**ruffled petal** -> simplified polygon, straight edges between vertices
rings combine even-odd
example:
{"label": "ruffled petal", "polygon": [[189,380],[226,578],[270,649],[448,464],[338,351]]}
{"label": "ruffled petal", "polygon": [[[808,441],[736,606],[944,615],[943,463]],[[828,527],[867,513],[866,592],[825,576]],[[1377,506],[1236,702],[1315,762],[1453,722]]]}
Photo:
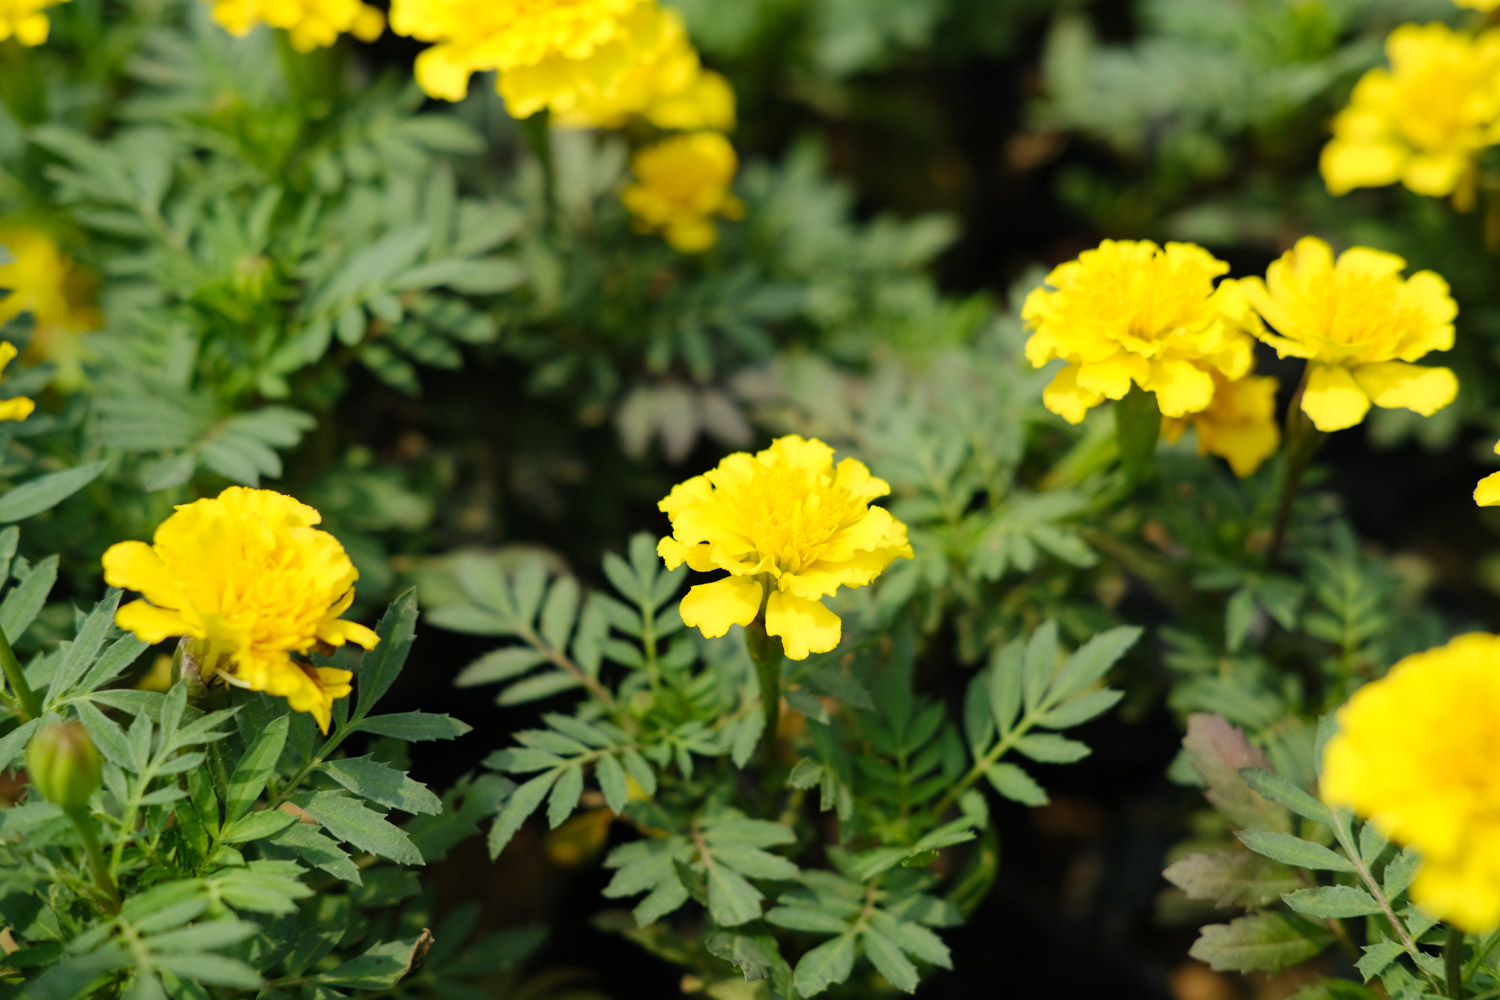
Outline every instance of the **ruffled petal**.
{"label": "ruffled petal", "polygon": [[1080,423],[1089,409],[1103,402],[1105,397],[1102,393],[1083,388],[1077,383],[1078,365],[1068,365],[1061,369],[1043,392],[1043,401],[1046,408],[1072,424]]}
{"label": "ruffled petal", "polygon": [[352,642],[366,650],[371,650],[379,643],[379,637],[373,630],[359,623],[344,620],[334,619],[324,623],[318,630],[317,637],[333,646],[341,646],[347,641]]}
{"label": "ruffled petal", "polygon": [[156,644],[174,636],[185,636],[202,637],[201,629],[176,612],[158,608],[145,601],[138,600],[124,605],[117,610],[115,619],[118,627],[134,634],[141,640],[151,644]]}
{"label": "ruffled petal", "polygon": [[706,638],[716,638],[726,635],[731,625],[747,626],[754,620],[760,611],[763,588],[758,580],[747,577],[731,576],[720,580],[695,586],[685,595],[680,605],[680,613],[685,625],[698,628]]}
{"label": "ruffled petal", "polygon": [[1180,417],[1203,410],[1212,402],[1214,391],[1214,382],[1211,375],[1190,362],[1171,358],[1159,358],[1152,362],[1150,380],[1145,387],[1155,392],[1160,412],[1166,417]]}
{"label": "ruffled petal", "polygon": [[180,586],[177,578],[164,563],[152,546],[140,541],[127,541],[112,545],[104,554],[102,559],[105,581],[111,586],[139,592],[155,604],[172,608],[181,607]]}
{"label": "ruffled petal", "polygon": [[793,660],[802,660],[812,653],[826,652],[835,648],[841,639],[841,618],[819,602],[778,591],[771,594],[767,603],[766,632],[781,638],[786,657]]}
{"label": "ruffled petal", "polygon": [[1398,361],[1390,361],[1361,365],[1353,370],[1353,376],[1359,387],[1375,405],[1385,408],[1406,408],[1427,416],[1448,405],[1456,396],[1459,386],[1455,375],[1449,368],[1420,366]]}
{"label": "ruffled petal", "polygon": [[1318,430],[1326,432],[1336,431],[1357,425],[1369,410],[1370,400],[1346,368],[1327,365],[1312,365],[1302,399],[1302,409],[1311,419]]}

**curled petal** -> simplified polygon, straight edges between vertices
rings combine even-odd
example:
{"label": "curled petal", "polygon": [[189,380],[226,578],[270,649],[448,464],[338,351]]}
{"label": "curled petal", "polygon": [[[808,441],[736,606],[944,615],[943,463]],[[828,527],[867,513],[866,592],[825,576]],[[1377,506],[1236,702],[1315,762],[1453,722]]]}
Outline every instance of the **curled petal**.
{"label": "curled petal", "polygon": [[137,600],[120,607],[116,613],[116,623],[121,629],[131,632],[144,641],[152,644],[161,642],[172,636],[190,636],[201,637],[203,631],[177,612],[158,608],[144,601]]}
{"label": "curled petal", "polygon": [[1449,368],[1420,366],[1398,361],[1365,364],[1354,369],[1353,376],[1361,391],[1368,395],[1374,404],[1383,408],[1406,408],[1427,416],[1453,402],[1458,390],[1458,381]]}
{"label": "curled petal", "polygon": [[835,648],[841,639],[841,619],[820,602],[777,591],[771,594],[766,607],[766,632],[781,638],[785,655],[791,660],[802,660],[812,653],[826,652]]}
{"label": "curled petal", "polygon": [[1311,368],[1302,399],[1302,407],[1319,431],[1330,432],[1354,426],[1361,422],[1371,406],[1370,401],[1348,370],[1336,366],[1315,364]]}
{"label": "curled petal", "polygon": [[691,588],[680,604],[681,617],[686,625],[698,628],[706,638],[716,638],[726,635],[731,625],[748,626],[760,611],[763,588],[761,583],[753,578],[731,576],[723,579]]}
{"label": "curled petal", "polygon": [[1080,423],[1089,409],[1103,402],[1105,394],[1081,387],[1077,380],[1079,365],[1068,365],[1061,369],[1044,391],[1043,400],[1045,407],[1071,424]]}

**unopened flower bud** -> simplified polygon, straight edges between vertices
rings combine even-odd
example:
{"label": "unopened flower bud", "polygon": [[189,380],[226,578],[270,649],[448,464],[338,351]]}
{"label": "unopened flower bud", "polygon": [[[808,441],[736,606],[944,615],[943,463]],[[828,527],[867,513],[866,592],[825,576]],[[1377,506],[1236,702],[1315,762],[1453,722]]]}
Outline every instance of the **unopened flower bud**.
{"label": "unopened flower bud", "polygon": [[33,736],[27,753],[27,765],[31,783],[43,797],[69,811],[84,808],[90,797],[101,785],[103,761],[83,726],[77,722],[66,724],[52,722]]}

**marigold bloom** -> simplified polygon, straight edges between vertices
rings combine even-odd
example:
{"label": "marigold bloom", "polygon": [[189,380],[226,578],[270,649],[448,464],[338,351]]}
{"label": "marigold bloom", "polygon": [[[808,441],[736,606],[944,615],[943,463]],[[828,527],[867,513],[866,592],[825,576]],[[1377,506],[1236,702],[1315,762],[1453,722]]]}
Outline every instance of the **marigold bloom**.
{"label": "marigold bloom", "polygon": [[609,94],[627,72],[648,58],[657,47],[665,20],[655,0],[394,0],[391,10],[391,27],[398,33],[435,44],[417,58],[416,75],[419,85],[431,96],[454,101],[464,98],[472,72],[499,70],[497,86],[512,116],[523,119],[546,107],[559,114],[571,113],[583,99]]}
{"label": "marigold bloom", "polygon": [[379,10],[358,0],[207,0],[213,7],[213,19],[233,35],[244,36],[259,24],[286,30],[294,49],[303,52],[333,45],[340,34],[348,33],[365,42],[376,40],[385,28],[385,17]]}
{"label": "marigold bloom", "polygon": [[1396,255],[1364,247],[1354,247],[1335,258],[1327,242],[1307,236],[1268,268],[1266,279],[1250,278],[1240,282],[1248,300],[1275,332],[1258,334],[1283,357],[1307,358],[1309,367],[1302,395],[1302,408],[1319,430],[1334,431],[1359,424],[1372,404],[1386,408],[1407,408],[1426,416],[1451,403],[1459,386],[1451,369],[1410,364],[1428,353],[1452,348],[1457,307],[1443,278],[1423,270],[1403,280],[1404,260]]}
{"label": "marigold bloom", "polygon": [[630,164],[638,180],[622,192],[622,201],[635,219],[635,227],[642,232],[662,231],[670,244],[681,253],[694,253],[710,249],[717,241],[716,215],[735,220],[744,216],[744,204],[728,190],[739,165],[733,147],[725,137],[715,132],[698,132],[664,140],[635,154]]}
{"label": "marigold bloom", "polygon": [[1410,891],[1412,900],[1432,914],[1469,932],[1485,932],[1500,925],[1500,636],[1476,633],[1458,637],[1444,646],[1404,658],[1382,679],[1365,685],[1338,712],[1339,731],[1326,747],[1321,781],[1323,798],[1332,805],[1352,807],[1391,839],[1420,851],[1425,861]]}
{"label": "marigold bloom", "polygon": [[0,43],[15,37],[23,46],[36,46],[46,42],[50,29],[50,22],[44,10],[67,0],[0,0]]}
{"label": "marigold bloom", "polygon": [[78,270],[46,231],[28,223],[12,220],[0,222],[0,248],[11,258],[0,265],[0,325],[25,312],[32,314],[34,329],[27,352],[28,358],[50,361],[57,367],[56,385],[73,389],[83,382],[84,351],[80,335],[99,327],[101,319],[93,300],[93,279]]}
{"label": "marigold bloom", "polygon": [[728,577],[692,587],[681,603],[682,620],[711,638],[725,635],[732,624],[749,625],[763,614],[767,634],[781,637],[786,657],[797,660],[835,648],[841,637],[841,620],[819,600],[843,587],[860,587],[872,582],[894,559],[913,557],[905,525],[870,500],[889,494],[889,484],[871,475],[865,465],[851,457],[833,464],[833,449],[820,440],[786,435],[758,454],[738,453],[727,456],[715,469],[677,485],[658,507],[670,517],[673,534],[660,540],[657,550],[670,569],[684,563],[698,572],[728,571]]}
{"label": "marigold bloom", "polygon": [[286,698],[293,709],[311,713],[326,733],[333,701],[350,693],[351,671],[312,667],[293,659],[320,644],[342,646],[347,640],[371,650],[379,638],[365,626],[339,618],[351,605],[357,572],[338,540],[314,526],[322,520],[317,510],[275,491],[230,487],[216,497],[182,505],[155,530],[152,544],[132,540],[111,546],[102,559],[108,584],[141,592],[145,598],[119,608],[116,624],[152,644],[176,635],[190,638],[205,681],[216,675],[229,684]]}
{"label": "marigold bloom", "polygon": [[1232,382],[1215,375],[1216,387],[1212,401],[1206,409],[1180,418],[1163,418],[1162,435],[1174,444],[1189,426],[1194,427],[1199,455],[1214,454],[1226,459],[1237,476],[1246,477],[1251,475],[1279,448],[1280,432],[1275,413],[1278,379],[1265,376],[1247,376]]}
{"label": "marigold bloom", "polygon": [[1387,39],[1386,47],[1391,67],[1370,70],[1357,83],[1348,106],[1333,119],[1333,138],[1323,151],[1319,165],[1330,193],[1339,196],[1354,188],[1402,183],[1417,194],[1442,197],[1459,191],[1465,201],[1472,199],[1474,160],[1478,151],[1500,140],[1500,31],[1487,31],[1477,35],[1455,31],[1441,24],[1399,26]]}
{"label": "marigold bloom", "polygon": [[1231,381],[1244,375],[1252,368],[1254,340],[1247,331],[1256,322],[1234,282],[1213,283],[1229,266],[1192,244],[1108,240],[1053,270],[1023,304],[1022,318],[1034,332],[1026,344],[1026,357],[1038,369],[1057,357],[1067,362],[1044,392],[1044,405],[1071,423],[1080,423],[1088,409],[1108,399],[1123,399],[1133,384],[1155,393],[1162,414],[1176,418],[1205,410],[1214,396],[1214,371]]}

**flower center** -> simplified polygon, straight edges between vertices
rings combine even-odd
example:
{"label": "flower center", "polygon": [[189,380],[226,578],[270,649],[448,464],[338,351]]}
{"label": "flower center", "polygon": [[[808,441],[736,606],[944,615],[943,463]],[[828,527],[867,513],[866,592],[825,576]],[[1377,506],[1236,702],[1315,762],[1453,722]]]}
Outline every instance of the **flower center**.
{"label": "flower center", "polygon": [[782,573],[796,573],[815,563],[822,557],[833,535],[858,517],[860,506],[849,492],[806,470],[777,465],[747,484],[738,501],[743,521],[759,554],[772,560]]}

